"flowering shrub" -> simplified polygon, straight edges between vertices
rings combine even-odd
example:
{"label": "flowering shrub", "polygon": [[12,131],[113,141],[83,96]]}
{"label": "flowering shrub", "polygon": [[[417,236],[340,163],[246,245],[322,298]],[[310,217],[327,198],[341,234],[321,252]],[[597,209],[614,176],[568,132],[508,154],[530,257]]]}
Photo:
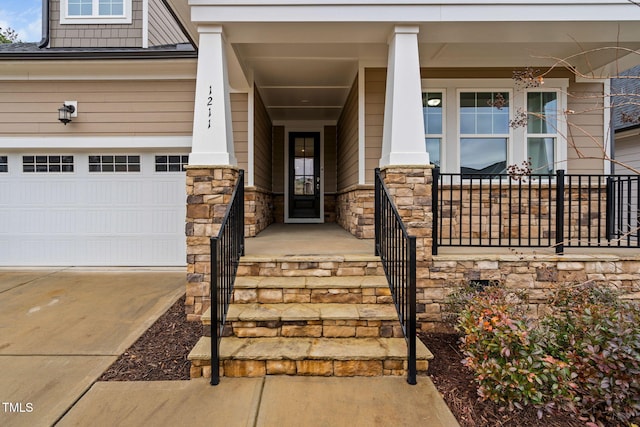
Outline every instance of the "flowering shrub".
{"label": "flowering shrub", "polygon": [[557,293],[549,305],[550,313],[538,320],[526,316],[527,303],[526,294],[494,286],[480,290],[466,287],[450,296],[450,310],[456,312],[456,328],[462,334],[461,347],[465,356],[463,363],[474,371],[480,397],[494,401],[511,409],[529,405],[537,407],[541,416],[543,410],[559,409],[574,412],[595,423],[628,424],[640,414],[640,308],[632,303],[620,301],[612,291],[586,286],[568,287]]}

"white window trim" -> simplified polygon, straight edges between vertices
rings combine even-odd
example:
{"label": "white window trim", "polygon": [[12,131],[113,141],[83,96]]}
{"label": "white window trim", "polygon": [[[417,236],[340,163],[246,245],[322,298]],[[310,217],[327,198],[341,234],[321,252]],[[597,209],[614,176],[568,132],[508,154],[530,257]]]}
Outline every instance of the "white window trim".
{"label": "white window trim", "polygon": [[[567,124],[561,113],[567,109],[567,93],[569,82],[567,78],[552,78],[546,79],[543,87],[518,90],[513,79],[422,79],[422,92],[429,92],[442,91],[445,105],[443,113],[443,139],[441,149],[441,172],[446,173],[460,173],[460,138],[459,93],[472,91],[481,92],[491,91],[496,92],[508,92],[510,96],[510,120],[514,118],[514,113],[520,108],[526,112],[526,92],[556,92],[558,101],[558,126],[557,143],[555,149],[556,164],[553,170],[566,169],[567,163]],[[527,160],[526,127],[510,128],[507,155],[507,165],[515,164],[520,165]],[[449,140],[449,136],[454,136],[454,141]],[[445,120],[454,116],[455,120]]]}
{"label": "white window trim", "polygon": [[440,164],[442,164],[444,158],[446,158],[446,152],[447,148],[445,143],[447,136],[447,127],[448,107],[447,90],[444,88],[429,88],[429,90],[425,90],[423,85],[422,93],[430,92],[431,93],[440,93],[442,97],[443,108],[442,111],[442,132],[439,134],[427,134],[425,128],[425,149],[426,147],[426,138],[440,138]]}
{"label": "white window trim", "polygon": [[64,25],[75,24],[132,24],[132,0],[123,0],[124,15],[120,16],[98,16],[98,0],[92,0],[93,10],[91,16],[70,16],[68,13],[68,0],[61,0],[60,24]]}

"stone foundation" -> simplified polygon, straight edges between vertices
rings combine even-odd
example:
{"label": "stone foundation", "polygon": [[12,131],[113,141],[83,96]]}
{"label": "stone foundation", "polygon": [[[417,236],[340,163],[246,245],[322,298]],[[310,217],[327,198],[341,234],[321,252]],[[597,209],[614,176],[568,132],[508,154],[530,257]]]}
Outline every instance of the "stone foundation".
{"label": "stone foundation", "polygon": [[627,293],[624,298],[640,301],[640,256],[595,255],[591,256],[579,255],[548,256],[534,255],[466,255],[444,255],[434,256],[429,268],[418,272],[419,289],[417,294],[418,310],[418,319],[421,329],[425,331],[447,329],[442,322],[443,305],[448,295],[458,286],[479,280],[499,283],[509,288],[526,290],[530,301],[529,313],[535,316],[542,314],[549,297],[563,284],[582,283],[590,281],[601,286],[612,286]]}
{"label": "stone foundation", "polygon": [[187,209],[185,230],[187,245],[187,278],[185,312],[189,321],[199,321],[201,314],[210,306],[210,237],[217,234],[231,198],[233,189],[238,179],[239,172],[237,168],[229,166],[215,166],[209,167],[195,166],[188,166],[186,172]]}
{"label": "stone foundation", "polygon": [[274,222],[274,206],[272,193],[258,187],[245,187],[245,237],[254,237],[269,225]]}
{"label": "stone foundation", "polygon": [[337,194],[336,201],[336,222],[342,227],[358,238],[375,238],[374,221],[374,190],[372,185],[360,185],[351,187]]}

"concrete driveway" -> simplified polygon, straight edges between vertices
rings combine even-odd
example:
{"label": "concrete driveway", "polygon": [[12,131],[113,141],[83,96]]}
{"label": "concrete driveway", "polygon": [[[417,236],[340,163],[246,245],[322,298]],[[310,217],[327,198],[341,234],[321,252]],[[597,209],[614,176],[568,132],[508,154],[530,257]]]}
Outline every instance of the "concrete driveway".
{"label": "concrete driveway", "polygon": [[97,378],[162,314],[185,292],[185,273],[182,269],[164,270],[123,269],[117,270],[53,269],[15,270],[0,269],[0,426],[49,426],[59,420],[90,387]]}

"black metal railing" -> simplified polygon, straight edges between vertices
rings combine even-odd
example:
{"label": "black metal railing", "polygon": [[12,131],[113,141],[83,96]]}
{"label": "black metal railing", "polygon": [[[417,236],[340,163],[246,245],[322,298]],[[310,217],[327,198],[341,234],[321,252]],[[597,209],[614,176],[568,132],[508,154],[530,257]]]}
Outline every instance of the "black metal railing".
{"label": "black metal railing", "polygon": [[416,236],[409,236],[398,212],[380,175],[380,170],[376,168],[375,175],[375,254],[380,257],[389,285],[408,347],[408,363],[407,382],[412,385],[417,383],[416,353]]}
{"label": "black metal railing", "polygon": [[240,169],[238,178],[217,235],[210,238],[211,268],[211,385],[219,384],[220,341],[222,337],[227,313],[231,299],[240,257],[244,255],[244,171]]}
{"label": "black metal railing", "polygon": [[554,247],[557,254],[562,254],[566,247],[639,247],[638,176],[606,176],[602,175],[566,174],[561,170],[549,175],[537,174],[514,176],[507,174],[464,174],[442,173],[436,168],[433,174],[433,254],[437,256],[438,246],[490,247]]}

